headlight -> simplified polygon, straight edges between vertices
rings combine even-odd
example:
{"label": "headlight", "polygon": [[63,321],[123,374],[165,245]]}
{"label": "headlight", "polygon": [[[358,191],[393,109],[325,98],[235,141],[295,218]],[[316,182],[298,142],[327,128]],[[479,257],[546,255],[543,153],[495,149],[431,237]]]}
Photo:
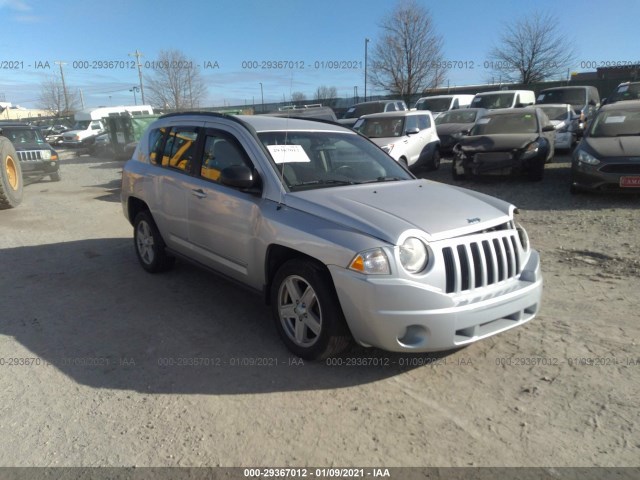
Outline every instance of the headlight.
{"label": "headlight", "polygon": [[378,248],[358,253],[351,261],[348,268],[355,271],[366,274],[391,274],[388,258],[382,249]]}
{"label": "headlight", "polygon": [[422,241],[414,237],[408,237],[400,247],[399,255],[402,266],[410,273],[417,273],[423,270],[426,266],[429,258],[427,248]]}
{"label": "headlight", "polygon": [[528,252],[528,251],[530,247],[529,239],[528,235],[526,231],[520,224],[516,224],[516,229],[519,237],[520,243],[522,247],[524,252]]}
{"label": "headlight", "polygon": [[50,160],[51,158],[51,151],[49,150],[44,150],[41,152],[43,160]]}
{"label": "headlight", "polygon": [[393,149],[394,145],[395,144],[388,144],[381,147],[383,151],[384,151],[389,154],[390,154]]}
{"label": "headlight", "polygon": [[579,150],[578,153],[577,157],[578,163],[584,163],[590,165],[597,165],[601,162],[599,160],[585,151],[583,150]]}
{"label": "headlight", "polygon": [[536,140],[528,145],[523,154],[523,159],[529,158],[533,157],[537,155],[539,150],[539,144]]}

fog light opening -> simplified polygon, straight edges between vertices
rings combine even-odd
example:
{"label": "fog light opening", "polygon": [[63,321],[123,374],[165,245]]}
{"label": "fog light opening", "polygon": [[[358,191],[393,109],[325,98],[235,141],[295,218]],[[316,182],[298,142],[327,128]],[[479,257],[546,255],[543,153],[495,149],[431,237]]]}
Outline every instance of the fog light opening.
{"label": "fog light opening", "polygon": [[410,348],[417,348],[425,346],[427,342],[428,336],[428,330],[424,326],[418,325],[412,325],[407,327],[405,332],[403,336],[397,339],[397,340],[402,346]]}

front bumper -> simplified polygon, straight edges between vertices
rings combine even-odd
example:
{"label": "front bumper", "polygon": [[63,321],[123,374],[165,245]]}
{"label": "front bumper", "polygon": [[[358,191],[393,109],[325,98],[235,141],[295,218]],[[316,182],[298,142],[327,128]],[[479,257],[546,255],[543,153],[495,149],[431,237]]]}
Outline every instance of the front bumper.
{"label": "front bumper", "polygon": [[562,133],[556,132],[555,149],[569,149],[572,147],[575,140],[575,136],[572,132],[568,132]]}
{"label": "front bumper", "polygon": [[638,194],[640,193],[640,187],[621,187],[621,177],[640,177],[640,162],[626,159],[619,159],[611,162],[601,163],[598,165],[591,165],[573,160],[571,171],[572,186],[582,190],[603,191]]}
{"label": "front bumper", "polygon": [[455,154],[453,161],[453,166],[459,174],[486,175],[505,175],[522,173],[534,170],[545,163],[548,149],[540,149],[535,156],[527,158],[523,158],[520,152],[515,153],[509,152],[499,152],[463,153],[459,151]]}
{"label": "front bumper", "polygon": [[458,294],[447,294],[428,285],[390,277],[365,276],[337,267],[330,268],[341,305],[352,334],[359,344],[398,352],[428,352],[455,349],[531,321],[537,313],[541,305],[542,287],[539,254],[533,249],[526,264],[518,277],[487,287]]}

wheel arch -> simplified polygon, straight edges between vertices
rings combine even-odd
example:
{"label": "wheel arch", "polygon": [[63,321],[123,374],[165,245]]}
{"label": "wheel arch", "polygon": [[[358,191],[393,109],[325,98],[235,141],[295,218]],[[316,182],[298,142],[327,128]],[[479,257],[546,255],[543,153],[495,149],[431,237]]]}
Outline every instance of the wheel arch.
{"label": "wheel arch", "polygon": [[133,226],[135,218],[136,218],[137,214],[143,211],[150,211],[148,205],[142,200],[136,197],[130,196],[127,201],[127,216],[130,224]]}
{"label": "wheel arch", "polygon": [[326,265],[316,258],[297,250],[278,244],[272,244],[267,249],[265,257],[265,274],[264,299],[266,304],[270,306],[270,292],[274,276],[281,266],[288,261],[294,259],[308,260],[315,268],[329,279],[331,286],[335,289],[330,273]]}

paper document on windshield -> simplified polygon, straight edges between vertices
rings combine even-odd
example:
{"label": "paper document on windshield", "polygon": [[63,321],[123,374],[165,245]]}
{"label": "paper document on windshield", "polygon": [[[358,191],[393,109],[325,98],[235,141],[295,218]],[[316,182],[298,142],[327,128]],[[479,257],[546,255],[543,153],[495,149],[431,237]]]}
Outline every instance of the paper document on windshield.
{"label": "paper document on windshield", "polygon": [[267,147],[273,158],[276,164],[289,163],[309,163],[311,161],[301,145],[268,145]]}

